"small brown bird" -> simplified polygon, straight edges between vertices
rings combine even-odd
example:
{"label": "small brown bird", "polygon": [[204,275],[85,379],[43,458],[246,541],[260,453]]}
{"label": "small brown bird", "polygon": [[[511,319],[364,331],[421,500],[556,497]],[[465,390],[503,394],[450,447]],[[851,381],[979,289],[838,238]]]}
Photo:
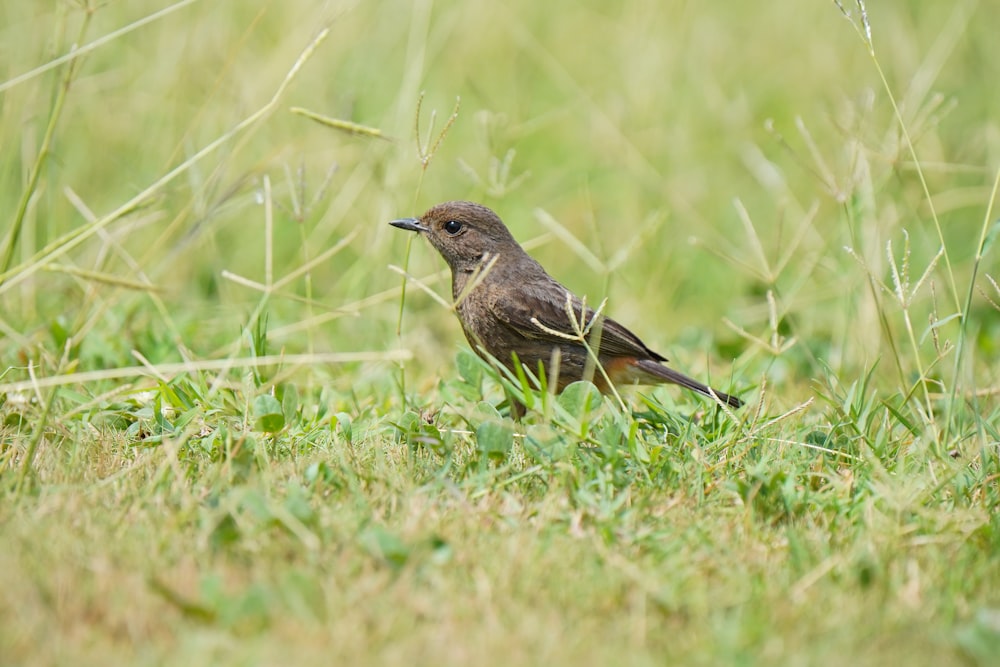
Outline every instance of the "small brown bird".
{"label": "small brown bird", "polygon": [[744,403],[739,398],[717,391],[662,364],[668,360],[645,345],[635,334],[611,318],[600,316],[551,276],[523,250],[494,211],[473,202],[454,201],[435,205],[419,218],[404,218],[389,222],[393,226],[423,234],[446,260],[452,272],[453,295],[463,330],[472,348],[482,357],[484,350],[509,368],[514,369],[514,356],[534,373],[541,363],[550,382],[554,379],[558,389],[583,378],[591,379],[603,393],[610,389],[603,373],[595,372],[580,334],[584,332],[608,378],[616,385],[672,383],[719,400],[736,409]]}

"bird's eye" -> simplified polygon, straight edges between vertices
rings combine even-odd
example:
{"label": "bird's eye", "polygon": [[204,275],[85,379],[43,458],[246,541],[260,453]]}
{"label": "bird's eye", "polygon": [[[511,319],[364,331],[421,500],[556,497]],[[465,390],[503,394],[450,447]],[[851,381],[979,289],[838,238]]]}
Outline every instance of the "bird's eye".
{"label": "bird's eye", "polygon": [[453,236],[459,233],[463,229],[463,224],[458,221],[452,220],[446,222],[443,227],[446,233]]}

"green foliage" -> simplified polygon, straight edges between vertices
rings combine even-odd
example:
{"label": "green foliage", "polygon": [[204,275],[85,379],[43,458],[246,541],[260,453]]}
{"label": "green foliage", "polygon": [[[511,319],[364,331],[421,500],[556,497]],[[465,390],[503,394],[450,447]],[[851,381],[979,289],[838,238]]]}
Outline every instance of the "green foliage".
{"label": "green foliage", "polygon": [[254,400],[253,409],[254,422],[257,430],[269,433],[276,433],[283,429],[285,425],[285,417],[282,409],[282,405],[275,397],[268,394],[259,396]]}
{"label": "green foliage", "polygon": [[513,430],[510,424],[495,420],[493,421],[484,421],[477,426],[475,433],[477,448],[480,453],[492,459],[503,460],[510,452],[513,446]]}

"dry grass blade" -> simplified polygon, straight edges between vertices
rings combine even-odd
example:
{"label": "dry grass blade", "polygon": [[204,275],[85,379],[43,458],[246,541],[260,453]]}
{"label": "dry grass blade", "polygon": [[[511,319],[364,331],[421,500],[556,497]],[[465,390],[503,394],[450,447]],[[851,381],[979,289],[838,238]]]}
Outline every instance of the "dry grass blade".
{"label": "dry grass blade", "polygon": [[80,385],[107,380],[147,378],[151,372],[161,378],[171,378],[181,374],[197,373],[244,368],[259,368],[271,366],[308,366],[312,365],[396,361],[411,359],[413,354],[407,350],[391,350],[379,352],[351,352],[272,355],[248,358],[232,358],[156,364],[146,363],[140,366],[106,369],[35,378],[21,381],[0,383],[0,393],[13,393],[54,387]]}
{"label": "dry grass blade", "polygon": [[291,107],[290,112],[294,114],[303,116],[319,123],[322,125],[356,136],[364,136],[389,141],[393,140],[384,134],[380,129],[367,126],[357,123],[340,119],[333,118],[299,107]]}
{"label": "dry grass blade", "polygon": [[186,172],[206,156],[217,150],[239,134],[268,116],[274,110],[298,72],[329,33],[329,28],[323,28],[301,53],[289,70],[268,102],[229,130],[206,145],[189,158],[147,187],[134,197],[103,217],[79,229],[64,235],[44,248],[28,263],[0,274],[0,294],[6,292],[30,277],[44,266],[69,252],[109,225],[133,211],[177,177]]}

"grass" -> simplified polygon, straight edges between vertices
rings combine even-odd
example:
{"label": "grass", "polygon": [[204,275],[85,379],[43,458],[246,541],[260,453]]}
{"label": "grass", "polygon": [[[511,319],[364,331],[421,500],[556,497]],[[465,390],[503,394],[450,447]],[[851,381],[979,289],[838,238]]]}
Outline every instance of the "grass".
{"label": "grass", "polygon": [[[469,664],[995,664],[1000,651],[1000,345],[997,233],[996,8],[986,3],[870,7],[834,3],[710,6],[637,3],[208,3],[150,3],[5,3],[0,11],[0,199],[7,221],[0,249],[0,664]],[[494,206],[543,265],[690,373],[750,400],[733,413],[671,388],[622,389],[620,402],[581,384],[551,397],[525,376],[501,376],[467,350],[448,306],[444,264],[426,244],[385,224],[454,197]],[[535,406],[521,424],[506,417],[505,391]]]}

